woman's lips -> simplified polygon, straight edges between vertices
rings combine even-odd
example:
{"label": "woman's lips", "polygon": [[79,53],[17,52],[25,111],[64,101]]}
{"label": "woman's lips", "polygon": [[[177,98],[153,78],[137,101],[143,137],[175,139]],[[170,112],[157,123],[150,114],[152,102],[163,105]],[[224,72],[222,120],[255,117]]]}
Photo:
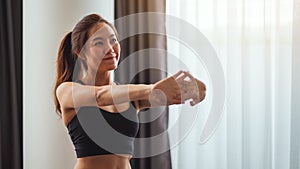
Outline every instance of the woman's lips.
{"label": "woman's lips", "polygon": [[105,57],[107,58],[103,58],[103,60],[108,60],[116,58],[114,57]]}
{"label": "woman's lips", "polygon": [[108,60],[116,59],[117,58],[117,54],[113,52],[110,52],[109,54],[108,52],[102,60],[105,60],[103,61]]}
{"label": "woman's lips", "polygon": [[116,55],[109,55],[105,57],[101,60],[107,61],[105,60],[109,60],[116,59]]}

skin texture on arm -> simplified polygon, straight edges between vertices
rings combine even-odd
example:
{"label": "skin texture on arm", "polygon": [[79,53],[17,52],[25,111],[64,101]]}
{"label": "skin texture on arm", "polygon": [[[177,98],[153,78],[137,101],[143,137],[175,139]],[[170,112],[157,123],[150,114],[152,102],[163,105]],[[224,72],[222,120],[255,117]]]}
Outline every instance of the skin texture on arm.
{"label": "skin texture on arm", "polygon": [[82,107],[83,106],[104,106],[122,103],[137,100],[147,99],[151,93],[152,85],[114,85],[94,86],[82,85],[77,83],[71,82],[64,82],[56,89],[58,99],[62,108],[65,109]]}

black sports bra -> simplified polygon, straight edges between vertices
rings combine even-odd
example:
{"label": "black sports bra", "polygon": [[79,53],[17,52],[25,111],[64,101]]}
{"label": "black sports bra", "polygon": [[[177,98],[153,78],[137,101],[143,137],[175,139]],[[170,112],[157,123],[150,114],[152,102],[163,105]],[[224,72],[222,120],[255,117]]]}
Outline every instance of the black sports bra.
{"label": "black sports bra", "polygon": [[131,102],[129,108],[125,111],[117,113],[112,113],[97,107],[81,107],[73,118],[68,124],[67,126],[69,134],[74,145],[77,157],[78,158],[97,155],[114,154],[133,154],[133,142],[136,135],[139,127],[138,122],[138,118],[135,107],[133,106],[134,102]]}
{"label": "black sports bra", "polygon": [[70,136],[75,148],[77,158],[96,155],[113,154],[133,154],[133,144],[134,138],[138,131],[138,118],[136,113],[136,109],[130,104],[129,109],[123,112],[119,113],[111,113],[97,107],[81,107],[77,113],[67,126]]}

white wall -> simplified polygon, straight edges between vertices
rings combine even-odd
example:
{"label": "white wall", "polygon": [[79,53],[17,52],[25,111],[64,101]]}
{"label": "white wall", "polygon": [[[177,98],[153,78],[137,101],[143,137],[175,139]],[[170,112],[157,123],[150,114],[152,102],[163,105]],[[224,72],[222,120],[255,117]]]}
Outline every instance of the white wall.
{"label": "white wall", "polygon": [[62,122],[56,114],[54,110],[53,96],[52,93],[55,77],[55,64],[56,56],[59,44],[64,35],[74,27],[75,23],[81,19],[85,15],[91,13],[98,13],[110,21],[113,21],[114,13],[114,0],[62,0],[25,0],[23,3],[23,45],[23,62],[24,118],[24,169],[72,169],[76,160],[75,152],[67,131]]}

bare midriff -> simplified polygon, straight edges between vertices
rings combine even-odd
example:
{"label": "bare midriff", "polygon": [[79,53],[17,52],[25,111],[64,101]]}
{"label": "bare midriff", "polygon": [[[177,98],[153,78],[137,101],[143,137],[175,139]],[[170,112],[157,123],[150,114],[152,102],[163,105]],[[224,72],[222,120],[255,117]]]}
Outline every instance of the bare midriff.
{"label": "bare midriff", "polygon": [[101,155],[85,157],[81,158],[77,158],[77,161],[75,166],[74,169],[131,169],[130,163],[129,163],[131,156],[132,155],[118,155],[111,154],[107,155]]}

